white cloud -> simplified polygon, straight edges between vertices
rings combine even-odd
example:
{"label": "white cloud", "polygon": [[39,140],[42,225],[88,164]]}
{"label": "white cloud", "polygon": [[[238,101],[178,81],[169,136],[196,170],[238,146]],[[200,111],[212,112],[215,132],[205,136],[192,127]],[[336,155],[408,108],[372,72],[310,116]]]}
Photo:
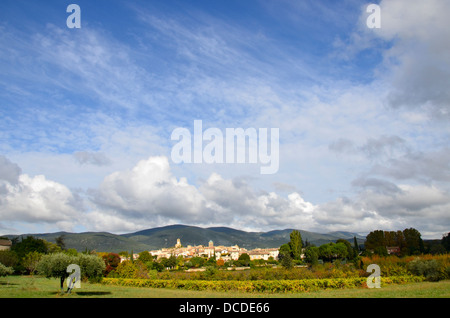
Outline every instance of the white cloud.
{"label": "white cloud", "polygon": [[384,70],[390,70],[389,74],[392,87],[388,95],[388,101],[392,107],[403,107],[411,109],[421,109],[435,118],[450,118],[450,94],[448,90],[450,75],[450,57],[448,53],[450,49],[450,42],[446,39],[450,38],[450,31],[448,24],[449,7],[446,1],[437,0],[423,1],[419,0],[407,1],[395,1],[387,0],[380,2],[381,10],[382,27],[376,31],[375,35],[382,39],[393,43],[391,47],[384,52]]}
{"label": "white cloud", "polygon": [[13,184],[6,182],[2,184],[3,189],[0,193],[0,217],[2,221],[8,224],[18,222],[22,222],[30,224],[41,224],[51,226],[57,229],[68,230],[72,230],[76,224],[74,221],[78,219],[83,209],[82,201],[76,193],[72,193],[66,186],[47,179],[42,175],[31,177],[25,174],[21,174],[18,178],[17,183]]}

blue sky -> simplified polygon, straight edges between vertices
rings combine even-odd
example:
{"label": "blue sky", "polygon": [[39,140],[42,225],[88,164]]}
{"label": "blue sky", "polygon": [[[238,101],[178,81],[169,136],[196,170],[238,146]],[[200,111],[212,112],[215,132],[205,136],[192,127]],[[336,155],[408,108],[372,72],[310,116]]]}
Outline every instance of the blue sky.
{"label": "blue sky", "polygon": [[[341,230],[365,233],[376,229],[397,230],[414,226],[426,237],[438,238],[449,231],[450,186],[449,109],[450,95],[447,91],[450,75],[449,47],[445,1],[373,1],[380,6],[381,29],[369,29],[366,23],[368,2],[352,0],[340,1],[6,1],[0,3],[0,234],[10,233],[93,230],[120,233],[177,223],[205,226],[229,226],[246,230],[264,230],[292,228],[323,232]],[[273,175],[260,175],[260,164],[176,164],[171,159],[171,132],[178,127],[193,129],[194,120],[202,120],[204,128],[280,128],[279,170]],[[66,7],[73,2],[81,7],[81,29],[68,29]]]}

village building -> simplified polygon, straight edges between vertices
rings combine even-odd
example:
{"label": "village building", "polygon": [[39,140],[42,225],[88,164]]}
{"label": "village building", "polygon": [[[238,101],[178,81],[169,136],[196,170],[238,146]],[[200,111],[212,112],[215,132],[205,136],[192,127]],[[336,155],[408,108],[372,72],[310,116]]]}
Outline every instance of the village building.
{"label": "village building", "polygon": [[8,239],[0,239],[0,251],[3,250],[8,250],[10,249],[12,245],[12,241]]}
{"label": "village building", "polygon": [[182,247],[180,238],[173,248],[161,248],[163,249],[149,251],[150,254],[157,257],[157,259],[171,257],[172,255],[176,257],[181,256],[186,258],[197,257],[204,257],[208,258],[215,257],[217,260],[222,259],[225,261],[232,260],[238,260],[241,255],[245,253],[249,255],[251,260],[261,259],[264,260],[269,260],[270,257],[277,260],[279,251],[278,248],[269,248],[248,250],[237,245],[231,246],[215,246],[213,241],[209,241],[208,246],[199,245],[195,246],[188,245],[187,247]]}

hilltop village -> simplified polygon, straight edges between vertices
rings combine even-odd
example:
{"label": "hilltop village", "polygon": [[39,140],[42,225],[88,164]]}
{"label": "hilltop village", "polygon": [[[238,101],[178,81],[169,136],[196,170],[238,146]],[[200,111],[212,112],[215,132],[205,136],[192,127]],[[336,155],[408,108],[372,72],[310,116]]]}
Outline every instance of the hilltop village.
{"label": "hilltop village", "polygon": [[150,254],[157,257],[157,259],[164,258],[162,257],[168,258],[173,255],[174,257],[182,256],[186,258],[197,257],[197,256],[210,258],[215,256],[216,260],[222,259],[225,261],[234,260],[238,260],[241,255],[245,253],[249,255],[251,260],[256,260],[258,259],[267,260],[271,257],[275,260],[277,259],[279,252],[279,248],[266,248],[262,249],[260,248],[249,250],[240,247],[236,245],[232,246],[214,246],[213,242],[210,240],[208,246],[199,245],[195,246],[188,245],[187,247],[183,247],[179,238],[173,248],[161,248],[163,249],[149,251]]}

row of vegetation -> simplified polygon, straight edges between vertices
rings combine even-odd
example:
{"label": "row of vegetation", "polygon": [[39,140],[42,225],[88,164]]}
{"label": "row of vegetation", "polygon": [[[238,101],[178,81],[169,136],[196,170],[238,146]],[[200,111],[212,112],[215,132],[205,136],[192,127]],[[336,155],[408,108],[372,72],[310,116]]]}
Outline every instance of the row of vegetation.
{"label": "row of vegetation", "polygon": [[[375,231],[368,235],[363,249],[354,239],[353,245],[345,239],[316,246],[303,241],[299,231],[292,231],[289,242],[280,247],[279,259],[259,260],[251,260],[248,254],[242,254],[238,260],[225,261],[221,259],[198,257],[189,258],[175,257],[156,259],[147,252],[141,252],[135,260],[132,253],[99,253],[87,251],[81,252],[66,248],[62,236],[53,243],[30,236],[20,241],[16,240],[9,251],[0,251],[0,276],[16,274],[33,274],[60,278],[61,288],[68,275],[67,266],[71,264],[79,264],[83,280],[102,281],[109,284],[133,284],[137,286],[174,286],[178,288],[202,289],[211,287],[212,282],[224,288],[240,290],[292,290],[306,290],[325,285],[332,288],[359,286],[364,285],[366,278],[370,273],[366,272],[367,265],[376,264],[380,267],[383,284],[423,280],[436,281],[450,278],[449,235],[444,236],[440,242],[434,242],[432,254],[423,252],[431,249],[421,240],[419,231],[412,229],[397,232]],[[386,246],[399,246],[397,255],[387,255]],[[203,269],[202,271],[185,271],[194,268]],[[249,270],[236,270],[247,266]],[[121,257],[129,259],[121,262]]]}

